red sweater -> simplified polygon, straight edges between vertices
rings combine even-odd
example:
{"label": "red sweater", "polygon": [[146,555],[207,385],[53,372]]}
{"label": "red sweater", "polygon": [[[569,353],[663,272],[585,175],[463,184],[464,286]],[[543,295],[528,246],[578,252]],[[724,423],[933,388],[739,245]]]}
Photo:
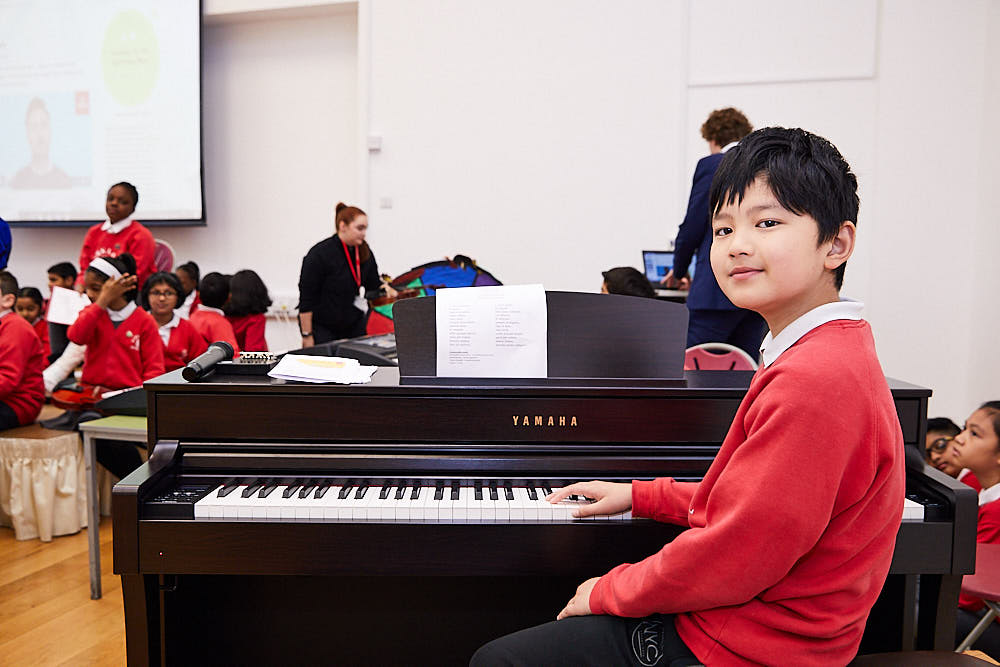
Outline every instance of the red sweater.
{"label": "red sweater", "polygon": [[[976,543],[988,543],[995,544],[1000,543],[1000,502],[994,501],[981,505],[978,511]],[[978,611],[984,607],[982,599],[961,592],[959,600],[959,607],[973,612]]]}
{"label": "red sweater", "polygon": [[234,358],[241,352],[232,326],[225,316],[201,306],[197,311],[191,314],[189,321],[200,334],[208,344],[218,341],[228,342],[234,348]]}
{"label": "red sweater", "polygon": [[121,389],[140,385],[145,381],[164,373],[164,347],[155,322],[149,314],[138,308],[115,328],[107,311],[96,304],[92,304],[82,310],[68,331],[68,338],[73,342],[87,347],[82,376],[82,382],[111,389]]}
{"label": "red sweater", "polygon": [[133,221],[129,226],[116,234],[101,229],[103,223],[92,226],[87,233],[82,248],[79,261],[80,269],[77,283],[82,283],[84,274],[91,261],[98,257],[115,257],[127,252],[136,259],[138,287],[142,286],[148,276],[155,272],[154,260],[155,242],[151,232],[137,221]]}
{"label": "red sweater", "polygon": [[710,665],[776,664],[815,665],[847,664],[856,654],[867,617],[887,576],[901,516],[905,488],[902,435],[893,401],[875,352],[871,330],[866,322],[837,320],[811,330],[767,367],[758,370],[710,469],[701,483],[682,483],[669,478],[633,483],[633,514],[690,527],[659,552],[638,563],[618,566],[598,581],[589,598],[592,612],[637,618],[654,613],[674,613],[678,635],[700,660]]}
{"label": "red sweater", "polygon": [[239,317],[227,317],[233,328],[236,338],[241,350],[267,352],[268,348],[265,337],[266,320],[264,314],[253,314]]}
{"label": "red sweater", "polygon": [[42,375],[44,360],[41,344],[32,326],[26,320],[11,311],[0,318],[0,401],[7,405],[17,415],[20,425],[32,424],[40,412],[44,397],[44,385]]}
{"label": "red sweater", "polygon": [[42,345],[43,353],[43,367],[48,365],[48,357],[51,353],[47,320],[43,317],[39,317],[32,324],[34,330],[38,336]]}
{"label": "red sweater", "polygon": [[165,350],[165,370],[170,371],[182,367],[189,361],[207,350],[207,344],[204,339],[187,319],[181,318],[177,326],[171,329],[168,343]]}

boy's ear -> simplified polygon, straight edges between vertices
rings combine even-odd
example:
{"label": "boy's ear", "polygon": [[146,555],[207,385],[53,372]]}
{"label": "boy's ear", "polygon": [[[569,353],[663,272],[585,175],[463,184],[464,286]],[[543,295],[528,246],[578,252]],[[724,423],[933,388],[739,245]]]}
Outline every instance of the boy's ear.
{"label": "boy's ear", "polygon": [[848,260],[852,253],[855,245],[856,228],[854,223],[850,221],[843,221],[837,233],[832,242],[824,263],[825,268],[829,270],[835,270]]}
{"label": "boy's ear", "polygon": [[13,309],[16,302],[16,295],[13,293],[9,293],[0,295],[0,309]]}

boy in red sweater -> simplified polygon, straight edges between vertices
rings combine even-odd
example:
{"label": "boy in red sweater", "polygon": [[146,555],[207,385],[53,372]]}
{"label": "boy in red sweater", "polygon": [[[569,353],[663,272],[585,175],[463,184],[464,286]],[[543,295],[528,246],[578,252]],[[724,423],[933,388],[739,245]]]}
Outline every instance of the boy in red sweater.
{"label": "boy in red sweater", "polygon": [[711,467],[700,484],[664,479],[618,484],[603,482],[574,483],[549,497],[554,503],[574,493],[597,499],[577,516],[624,513],[689,527],[674,540],[641,562],[621,565],[582,584],[554,622],[508,635],[479,649],[472,664],[521,664],[746,665],[750,664],[845,665],[855,657],[869,612],[888,574],[905,493],[903,440],[893,401],[877,358],[870,327],[860,316],[861,304],[838,299],[845,265],[854,248],[858,206],[857,181],[839,152],[826,140],[799,129],[765,128],[749,135],[727,153],[714,178],[710,197],[713,237],[710,262],[721,288],[735,305],[761,313],[771,329],[762,343],[762,362]]}
{"label": "boy in red sweater", "polygon": [[13,312],[18,292],[18,284],[13,275],[6,271],[0,271],[0,431],[32,423],[37,418],[44,400],[44,387],[42,376],[44,358],[40,341],[33,328],[26,320]]}
{"label": "boy in red sweater", "polygon": [[137,189],[131,183],[121,182],[112,186],[108,192],[106,202],[106,213],[108,217],[105,222],[91,227],[86,234],[79,259],[80,271],[77,282],[82,284],[87,269],[91,261],[98,257],[117,257],[124,253],[130,254],[134,259],[136,266],[137,287],[141,287],[145,281],[155,270],[154,260],[155,242],[150,231],[132,218],[138,199]]}
{"label": "boy in red sweater", "polygon": [[229,298],[229,277],[216,272],[212,272],[205,275],[200,284],[199,291],[201,302],[197,310],[190,315],[189,321],[208,344],[218,341],[225,341],[233,347],[234,353],[234,358],[239,355],[240,350],[233,327],[222,310]]}

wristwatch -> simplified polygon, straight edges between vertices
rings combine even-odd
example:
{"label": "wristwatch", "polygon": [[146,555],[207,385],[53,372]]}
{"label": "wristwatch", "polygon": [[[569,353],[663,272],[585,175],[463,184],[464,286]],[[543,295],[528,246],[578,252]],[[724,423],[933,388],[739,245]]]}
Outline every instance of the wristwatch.
{"label": "wristwatch", "polygon": [[311,337],[313,334],[313,332],[302,332],[300,329],[300,333],[301,337],[305,338],[306,337]]}

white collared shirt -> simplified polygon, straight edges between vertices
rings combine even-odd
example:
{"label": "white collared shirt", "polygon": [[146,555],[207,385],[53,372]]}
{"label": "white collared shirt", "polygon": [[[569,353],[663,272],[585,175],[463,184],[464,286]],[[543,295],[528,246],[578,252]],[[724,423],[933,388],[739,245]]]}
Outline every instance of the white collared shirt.
{"label": "white collared shirt", "polygon": [[1000,484],[995,484],[988,488],[981,490],[979,494],[979,506],[982,506],[990,502],[1000,499]]}
{"label": "white collared shirt", "polygon": [[724,153],[730,149],[738,145],[739,141],[734,141],[729,143],[722,147],[720,152]]}
{"label": "white collared shirt", "polygon": [[197,291],[193,290],[187,296],[185,300],[175,311],[181,317],[187,319],[190,315],[190,311]]}
{"label": "white collared shirt", "polygon": [[12,312],[14,312],[10,309],[7,309],[0,311],[0,318],[1,318],[7,315]]}
{"label": "white collared shirt", "polygon": [[109,308],[107,310],[110,318],[112,322],[119,323],[125,320],[136,310],[137,306],[135,302],[128,302],[126,306],[119,310],[113,310]]}
{"label": "white collared shirt", "polygon": [[179,314],[175,311],[172,319],[165,324],[158,327],[159,334],[165,346],[168,345],[172,329],[177,327],[181,318]]}
{"label": "white collared shirt", "polygon": [[208,307],[200,303],[198,310],[207,312],[216,313],[221,316],[225,316],[223,309]]}
{"label": "white collared shirt", "polygon": [[863,309],[863,303],[841,297],[841,301],[824,304],[813,309],[802,315],[787,326],[776,337],[769,331],[762,342],[760,349],[763,366],[768,367],[784,352],[810,331],[828,322],[836,320],[862,320],[861,313]]}
{"label": "white collared shirt", "polygon": [[133,221],[133,217],[131,215],[115,223],[111,223],[109,219],[105,220],[100,229],[105,232],[109,232],[113,234],[119,233],[131,225]]}

